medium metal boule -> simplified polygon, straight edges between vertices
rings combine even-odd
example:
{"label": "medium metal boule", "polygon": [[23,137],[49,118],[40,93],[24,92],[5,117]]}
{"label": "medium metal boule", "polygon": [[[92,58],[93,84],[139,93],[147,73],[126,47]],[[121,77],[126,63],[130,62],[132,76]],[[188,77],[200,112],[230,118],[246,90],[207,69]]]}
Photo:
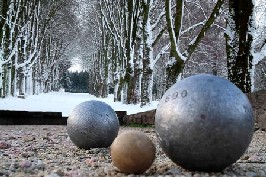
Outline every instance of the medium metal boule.
{"label": "medium metal boule", "polygon": [[78,104],[74,109],[70,115],[67,120],[67,132],[72,142],[78,147],[83,149],[98,148],[102,148],[109,147],[118,134],[119,128],[119,122],[116,114],[112,107],[105,103],[100,101],[92,100],[88,101]]}
{"label": "medium metal boule", "polygon": [[207,74],[201,74],[192,76],[179,81],[168,90],[166,92],[160,101],[157,108],[155,118],[155,127],[157,136],[161,147],[171,160],[182,167],[189,170],[196,171],[221,171],[235,162],[244,154],[250,143],[253,135],[254,127],[254,120],[252,107],[246,95],[230,81],[220,77]]}

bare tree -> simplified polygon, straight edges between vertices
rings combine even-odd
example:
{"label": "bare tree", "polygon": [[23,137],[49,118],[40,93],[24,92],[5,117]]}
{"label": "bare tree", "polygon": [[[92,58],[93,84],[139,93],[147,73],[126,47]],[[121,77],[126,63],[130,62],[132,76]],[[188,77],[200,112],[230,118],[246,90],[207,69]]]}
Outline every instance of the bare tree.
{"label": "bare tree", "polygon": [[251,92],[251,75],[252,63],[253,57],[251,53],[251,45],[253,38],[252,34],[249,33],[249,29],[250,29],[252,25],[253,3],[251,0],[245,0],[241,1],[237,0],[229,0],[229,11],[227,19],[226,47],[227,54],[228,68],[228,78],[234,83],[245,93]]}
{"label": "bare tree", "polygon": [[[184,25],[183,20],[185,14],[184,13],[186,2],[185,0],[176,0],[174,3],[170,0],[166,0],[165,3],[166,18],[171,47],[171,51],[170,56],[172,61],[170,61],[167,69],[168,81],[167,87],[171,86],[175,82],[179,75],[182,71],[185,65],[190,59],[193,53],[199,45],[206,33],[211,27],[214,23],[217,17],[224,2],[224,0],[217,0],[213,9],[211,13],[205,16],[203,20],[188,27],[184,29]],[[201,28],[190,40],[185,47],[182,47],[182,40],[181,40],[183,32],[188,32],[197,28]],[[191,3],[198,3],[199,6],[197,8],[203,9],[200,4],[201,3],[197,1]],[[172,9],[173,5],[175,5],[175,9]],[[171,15],[174,14],[174,17]],[[203,10],[203,14],[205,14],[204,12]],[[187,2],[190,3],[192,2]]]}

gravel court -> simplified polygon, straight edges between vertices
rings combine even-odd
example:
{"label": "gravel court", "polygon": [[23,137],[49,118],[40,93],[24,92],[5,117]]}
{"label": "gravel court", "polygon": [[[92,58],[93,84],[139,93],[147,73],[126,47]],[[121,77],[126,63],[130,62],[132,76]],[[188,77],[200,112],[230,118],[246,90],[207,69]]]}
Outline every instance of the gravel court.
{"label": "gravel court", "polygon": [[32,177],[58,177],[62,176],[73,177],[98,176],[179,176],[192,176],[196,177],[205,176],[219,176],[223,177],[228,176],[247,176],[266,177],[266,132],[258,130],[254,134],[252,142],[244,155],[234,164],[223,171],[218,173],[192,172],[183,169],[172,162],[162,151],[158,144],[154,128],[142,128],[120,127],[120,133],[127,130],[132,130],[142,131],[150,137],[156,146],[156,158],[153,164],[145,173],[138,175],[120,173],[118,169],[112,165],[109,148],[98,148],[87,150],[77,148],[70,140],[66,132],[66,126],[17,126],[0,126],[0,176],[21,177],[27,176]]}

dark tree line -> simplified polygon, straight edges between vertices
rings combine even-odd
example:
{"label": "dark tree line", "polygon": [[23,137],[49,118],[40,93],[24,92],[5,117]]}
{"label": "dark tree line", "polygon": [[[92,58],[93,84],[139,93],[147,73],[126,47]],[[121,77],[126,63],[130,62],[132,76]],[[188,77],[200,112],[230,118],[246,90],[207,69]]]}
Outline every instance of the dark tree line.
{"label": "dark tree line", "polygon": [[85,71],[79,72],[69,72],[69,71],[64,73],[62,78],[61,81],[62,86],[65,90],[66,92],[79,93],[88,93],[89,91],[89,73]]}

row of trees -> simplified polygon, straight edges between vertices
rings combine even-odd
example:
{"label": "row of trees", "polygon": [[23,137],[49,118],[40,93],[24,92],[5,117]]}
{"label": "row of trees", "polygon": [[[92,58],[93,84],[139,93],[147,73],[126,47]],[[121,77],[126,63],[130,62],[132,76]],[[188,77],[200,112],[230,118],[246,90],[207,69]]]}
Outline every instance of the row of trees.
{"label": "row of trees", "polygon": [[84,13],[88,16],[84,22],[82,35],[89,35],[92,40],[89,44],[93,43],[94,49],[84,53],[82,57],[83,66],[86,66],[94,82],[91,82],[94,88],[91,93],[103,97],[107,96],[109,86],[114,87],[114,100],[129,104],[141,103],[142,106],[148,103],[154,98],[160,98],[167,88],[176,82],[177,78],[186,77],[185,70],[190,70],[189,66],[194,63],[200,64],[201,69],[205,72],[222,75],[226,77],[236,84],[244,92],[251,92],[252,83],[252,70],[254,70],[254,64],[252,54],[253,46],[252,48],[254,25],[253,26],[254,12],[254,6],[251,0],[215,0],[201,1],[177,0],[173,1],[169,0],[121,0],[117,1],[105,0],[101,0],[94,3],[94,11]]}
{"label": "row of trees", "polygon": [[[67,70],[71,64],[71,59],[79,57],[84,70],[88,73],[88,91],[99,97],[106,97],[110,92],[114,93],[114,101],[121,101],[126,104],[134,104],[139,103],[143,106],[155,99],[160,99],[164,92],[177,80],[196,73],[210,73],[220,75],[229,79],[245,92],[251,92],[254,73],[254,66],[264,57],[262,52],[265,48],[266,39],[265,28],[266,24],[258,25],[253,21],[255,17],[260,23],[265,21],[265,6],[261,0],[256,0],[257,4],[253,4],[251,0],[208,0],[204,1],[196,0],[106,0],[59,0],[55,1],[45,0],[3,0],[0,4],[0,93],[1,97],[20,94],[36,94],[56,90],[63,86],[67,81],[61,78],[66,78]],[[257,18],[259,13],[260,19]]]}
{"label": "row of trees", "polygon": [[0,29],[0,97],[11,96],[15,96],[18,94],[36,94],[58,89],[60,76],[70,65],[70,61],[67,60],[68,51],[67,50],[77,33],[76,29],[73,28],[77,22],[76,17],[72,12],[74,7],[73,1],[57,0],[59,1],[41,0],[1,0]]}

